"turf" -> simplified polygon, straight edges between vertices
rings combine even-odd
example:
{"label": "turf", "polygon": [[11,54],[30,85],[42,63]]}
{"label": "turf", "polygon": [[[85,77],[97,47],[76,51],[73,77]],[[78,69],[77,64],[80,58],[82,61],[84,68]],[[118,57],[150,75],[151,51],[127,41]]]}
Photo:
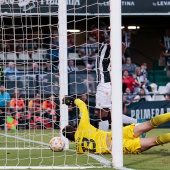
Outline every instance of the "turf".
{"label": "turf", "polygon": [[[18,131],[8,131],[8,136],[4,136],[4,131],[0,131],[0,148],[7,148],[7,150],[1,149],[0,154],[0,166],[40,166],[38,165],[45,166],[64,166],[62,165],[69,166],[88,166],[86,165],[102,166],[99,162],[92,158],[87,155],[80,154],[76,154],[74,142],[70,144],[70,150],[59,152],[53,152],[48,148],[48,144],[50,140],[53,136],[59,136],[59,130],[20,130]],[[142,169],[151,170],[169,170],[170,164],[170,144],[167,145],[155,147],[144,153],[136,155],[124,155],[124,166],[128,168],[132,168],[138,170],[144,170]],[[170,129],[156,129],[148,133],[147,137],[153,136],[157,136],[160,134],[168,133]],[[111,155],[103,155],[106,159],[110,160]],[[21,138],[13,138],[10,136],[18,136]],[[23,150],[18,150],[18,148],[27,148]],[[110,168],[104,168],[101,169],[112,169]],[[17,148],[15,149],[9,149],[9,148]],[[35,149],[28,149],[33,148]]]}

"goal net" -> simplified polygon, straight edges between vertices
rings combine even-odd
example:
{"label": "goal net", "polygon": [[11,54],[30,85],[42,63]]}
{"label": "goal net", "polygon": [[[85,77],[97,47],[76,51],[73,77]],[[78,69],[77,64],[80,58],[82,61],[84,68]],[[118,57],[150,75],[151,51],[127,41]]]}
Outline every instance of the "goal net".
{"label": "goal net", "polygon": [[[66,94],[80,98],[86,102],[89,110],[91,124],[97,127],[98,117],[95,108],[95,97],[97,81],[96,80],[96,58],[98,55],[100,45],[91,35],[90,28],[92,25],[101,21],[106,23],[109,27],[109,2],[101,0],[89,1],[91,0],[66,0],[67,8],[67,20],[62,22],[62,17],[57,14],[62,15],[62,8],[59,12],[59,0],[20,0],[16,1],[12,0],[2,0],[0,3],[1,7],[0,24],[0,77],[1,81],[0,88],[0,147],[1,151],[0,158],[0,169],[59,169],[84,168],[110,166],[110,155],[77,154],[75,144],[70,142],[68,147],[61,152],[52,152],[49,148],[49,142],[53,137],[61,135],[60,130],[63,124],[67,124],[67,122],[74,127],[78,126],[79,110],[75,107],[62,108],[61,99]],[[68,121],[66,116],[62,116],[68,112]],[[66,29],[67,33],[62,31]],[[62,40],[66,37],[66,41]]]}

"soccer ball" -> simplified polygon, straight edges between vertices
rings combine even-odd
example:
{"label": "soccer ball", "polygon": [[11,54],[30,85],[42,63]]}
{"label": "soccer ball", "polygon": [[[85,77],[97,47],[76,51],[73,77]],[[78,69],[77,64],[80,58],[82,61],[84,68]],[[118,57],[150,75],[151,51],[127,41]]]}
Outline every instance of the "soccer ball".
{"label": "soccer ball", "polygon": [[59,137],[53,137],[50,141],[50,149],[55,152],[59,152],[63,150],[65,145],[64,141]]}

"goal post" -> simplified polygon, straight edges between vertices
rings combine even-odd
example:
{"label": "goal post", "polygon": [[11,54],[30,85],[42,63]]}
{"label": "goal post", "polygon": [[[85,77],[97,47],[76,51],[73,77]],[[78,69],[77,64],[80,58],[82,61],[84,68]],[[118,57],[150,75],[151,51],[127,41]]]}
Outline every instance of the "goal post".
{"label": "goal post", "polygon": [[111,80],[117,80],[112,83],[112,97],[111,95],[112,102],[112,106],[111,110],[112,120],[111,127],[112,125],[112,138],[115,140],[112,140],[112,163],[113,167],[119,168],[123,167],[123,156],[122,129],[122,63],[121,36],[121,0],[115,0],[117,1],[110,0],[110,22],[111,32],[110,36],[111,54]]}
{"label": "goal post", "polygon": [[[60,86],[60,130],[62,131],[63,128],[67,125],[68,125],[68,108],[66,105],[62,104],[62,100],[65,95],[68,95],[68,81],[67,62],[67,8],[66,1],[60,0],[58,2],[58,16],[59,38],[59,70],[60,74],[59,78]],[[68,140],[61,135],[65,142],[65,148],[68,149],[69,149],[69,144]]]}

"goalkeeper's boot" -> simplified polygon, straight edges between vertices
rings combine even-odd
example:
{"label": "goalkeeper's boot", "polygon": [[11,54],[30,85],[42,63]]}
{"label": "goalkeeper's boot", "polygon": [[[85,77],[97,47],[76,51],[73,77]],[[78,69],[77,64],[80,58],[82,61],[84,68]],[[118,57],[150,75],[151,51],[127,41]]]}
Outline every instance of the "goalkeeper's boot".
{"label": "goalkeeper's boot", "polygon": [[[137,123],[147,122],[146,121],[146,119],[137,119]],[[141,138],[145,138],[146,137],[146,133],[143,133],[141,136]]]}

